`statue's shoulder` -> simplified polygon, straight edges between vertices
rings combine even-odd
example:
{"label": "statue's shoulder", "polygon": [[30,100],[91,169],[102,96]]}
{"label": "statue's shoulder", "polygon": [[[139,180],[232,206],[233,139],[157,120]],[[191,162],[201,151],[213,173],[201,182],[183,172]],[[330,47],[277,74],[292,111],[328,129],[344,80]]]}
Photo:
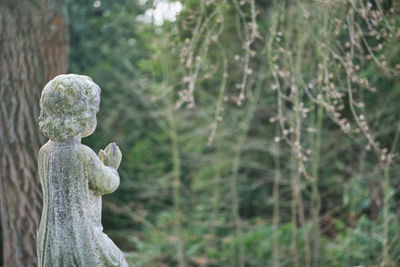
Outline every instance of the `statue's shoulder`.
{"label": "statue's shoulder", "polygon": [[83,144],[78,144],[80,145],[76,146],[76,151],[81,157],[89,159],[95,157],[97,157],[96,153],[89,147]]}

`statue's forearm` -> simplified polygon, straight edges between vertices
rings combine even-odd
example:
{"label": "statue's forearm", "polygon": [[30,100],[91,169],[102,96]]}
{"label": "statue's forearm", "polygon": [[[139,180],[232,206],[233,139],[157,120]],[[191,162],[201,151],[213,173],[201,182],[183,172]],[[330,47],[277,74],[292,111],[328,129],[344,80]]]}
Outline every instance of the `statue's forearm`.
{"label": "statue's forearm", "polygon": [[113,192],[118,188],[120,181],[119,175],[116,169],[112,167],[104,166],[103,167],[100,171],[97,171],[90,182],[90,187],[92,190],[97,192],[103,195],[104,194],[109,194]]}

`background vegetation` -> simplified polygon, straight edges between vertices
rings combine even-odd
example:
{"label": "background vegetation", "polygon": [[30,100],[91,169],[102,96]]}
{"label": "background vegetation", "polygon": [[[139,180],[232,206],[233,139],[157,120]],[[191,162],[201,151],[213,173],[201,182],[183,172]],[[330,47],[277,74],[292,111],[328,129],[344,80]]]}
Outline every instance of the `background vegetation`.
{"label": "background vegetation", "polygon": [[95,133],[83,141],[98,151],[113,140],[119,144],[124,156],[120,170],[121,182],[120,190],[104,198],[103,223],[106,231],[127,254],[130,261],[137,266],[395,266],[400,262],[400,210],[399,149],[400,57],[399,2],[387,0],[282,1],[244,0],[185,0],[176,21],[165,21],[161,25],[145,22],[142,16],[158,2],[129,0],[99,1],[67,0],[70,35],[70,72],[89,75],[102,89],[102,105],[98,116],[99,126]]}

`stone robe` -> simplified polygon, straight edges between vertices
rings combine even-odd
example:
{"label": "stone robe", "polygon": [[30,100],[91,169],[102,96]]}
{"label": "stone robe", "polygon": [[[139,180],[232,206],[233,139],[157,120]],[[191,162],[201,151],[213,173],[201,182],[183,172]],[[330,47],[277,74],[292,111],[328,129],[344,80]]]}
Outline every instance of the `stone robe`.
{"label": "stone robe", "polygon": [[119,266],[128,267],[123,254],[108,236],[104,234],[101,222],[101,195],[113,192],[119,185],[119,176],[117,171],[113,168],[105,166],[90,148],[78,142],[54,142],[50,140],[40,149],[38,158],[39,168],[39,173],[42,186],[44,202],[42,216],[38,232],[37,248],[38,252],[39,267],[59,267],[63,266],[68,267],[77,266],[82,267]]}

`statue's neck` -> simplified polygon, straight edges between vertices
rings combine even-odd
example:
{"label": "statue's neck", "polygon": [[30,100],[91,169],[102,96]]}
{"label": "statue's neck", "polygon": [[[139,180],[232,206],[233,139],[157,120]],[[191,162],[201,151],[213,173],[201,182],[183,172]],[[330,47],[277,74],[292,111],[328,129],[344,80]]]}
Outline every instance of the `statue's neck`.
{"label": "statue's neck", "polygon": [[81,142],[81,137],[80,135],[78,136],[71,137],[65,140],[59,141],[55,141],[51,140],[52,144],[56,146],[71,146],[75,144],[80,144]]}

